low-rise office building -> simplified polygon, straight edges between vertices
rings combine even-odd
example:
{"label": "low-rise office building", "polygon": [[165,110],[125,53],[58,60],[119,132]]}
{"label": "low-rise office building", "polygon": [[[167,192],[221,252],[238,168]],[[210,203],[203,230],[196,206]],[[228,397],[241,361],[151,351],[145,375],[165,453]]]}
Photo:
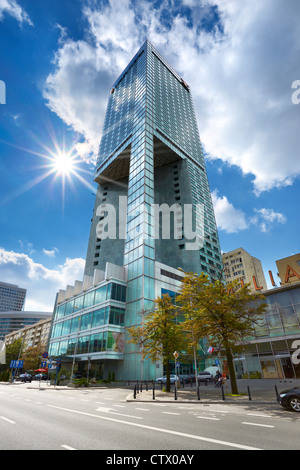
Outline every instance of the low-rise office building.
{"label": "low-rise office building", "polygon": [[[163,366],[159,361],[155,364],[141,360],[141,354],[137,355],[133,345],[129,344],[126,327],[132,326],[126,316],[127,302],[130,301],[127,291],[127,268],[107,263],[105,271],[94,269],[94,276],[84,276],[83,281],[76,281],[74,286],[69,286],[64,290],[60,290],[57,296],[48,349],[50,358],[60,357],[65,365],[70,368],[74,357],[79,371],[86,370],[89,362],[92,366],[94,375],[106,379],[111,371],[117,379],[153,379],[163,374]],[[155,298],[168,292],[172,296],[179,288],[183,274],[182,272],[161,263],[155,262]]]}
{"label": "low-rise office building", "polygon": [[300,282],[279,287],[261,292],[265,297],[265,301],[267,304],[267,309],[263,318],[259,325],[256,326],[254,338],[249,339],[244,346],[244,353],[235,357],[235,366],[238,377],[243,378],[274,378],[285,379],[300,378]]}

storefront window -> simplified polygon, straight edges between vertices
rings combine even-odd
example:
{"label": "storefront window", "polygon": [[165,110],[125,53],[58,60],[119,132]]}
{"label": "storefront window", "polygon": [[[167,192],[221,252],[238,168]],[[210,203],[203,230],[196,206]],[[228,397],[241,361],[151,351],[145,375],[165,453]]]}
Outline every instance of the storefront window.
{"label": "storefront window", "polygon": [[121,332],[114,332],[108,331],[107,344],[107,350],[124,353],[125,339],[125,334]]}
{"label": "storefront window", "polygon": [[89,340],[89,336],[84,336],[86,337],[82,337],[78,338],[78,349],[77,354],[81,354],[88,353]]}
{"label": "storefront window", "polygon": [[79,324],[79,317],[74,317],[76,318],[72,318],[71,326],[70,331],[70,333],[77,333]]}
{"label": "storefront window", "polygon": [[105,285],[101,287],[97,289],[96,288],[95,295],[95,304],[101,303],[105,301],[106,299],[106,297],[107,285]]}
{"label": "storefront window", "polygon": [[74,303],[75,313],[76,311],[77,310],[81,310],[83,308],[83,304],[84,296],[82,295],[80,296],[76,298],[75,298]]}
{"label": "storefront window", "polygon": [[278,373],[276,368],[274,359],[271,357],[260,357],[260,359],[262,374],[263,378],[278,378]]}
{"label": "storefront window", "polygon": [[266,323],[267,323],[270,334],[270,336],[275,336],[281,334],[283,334],[284,331],[283,328],[280,315],[276,313],[277,314],[266,315]]}
{"label": "storefront window", "polygon": [[93,312],[93,317],[92,326],[93,328],[104,325],[108,323],[108,311],[109,307],[105,307],[101,309],[99,309]]}
{"label": "storefront window", "polygon": [[89,351],[90,353],[94,352],[98,352],[102,351],[102,347],[103,333],[98,333],[90,336],[90,346]]}
{"label": "storefront window", "polygon": [[88,329],[90,329],[92,324],[92,316],[93,312],[89,312],[81,317],[81,321],[80,330],[82,331]]}
{"label": "storefront window", "polygon": [[295,332],[299,331],[299,327],[296,314],[295,315],[294,311],[292,307],[286,307],[278,309],[281,316],[283,325],[286,332],[290,332],[295,331]]}
{"label": "storefront window", "polygon": [[84,300],[84,308],[87,308],[95,304],[94,303],[95,292],[93,291],[86,294],[85,293]]}
{"label": "storefront window", "polygon": [[289,292],[281,292],[276,294],[276,299],[278,306],[287,306],[292,304]]}
{"label": "storefront window", "polygon": [[293,304],[300,304],[300,288],[296,288],[298,289],[292,289],[290,292],[291,297]]}
{"label": "storefront window", "polygon": [[68,341],[64,341],[60,342],[60,344],[58,354],[59,356],[63,356],[66,355],[68,343]]}
{"label": "storefront window", "polygon": [[70,314],[74,312],[73,311],[74,301],[73,300],[71,301],[66,303],[65,314],[65,316]]}

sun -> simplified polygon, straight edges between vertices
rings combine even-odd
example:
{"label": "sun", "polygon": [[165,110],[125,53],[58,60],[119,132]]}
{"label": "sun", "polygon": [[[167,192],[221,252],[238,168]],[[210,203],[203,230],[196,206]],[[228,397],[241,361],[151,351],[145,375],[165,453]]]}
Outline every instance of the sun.
{"label": "sun", "polygon": [[74,164],[74,157],[70,153],[62,152],[59,151],[56,155],[53,156],[53,160],[52,164],[53,168],[57,175],[69,176],[74,170],[75,165]]}

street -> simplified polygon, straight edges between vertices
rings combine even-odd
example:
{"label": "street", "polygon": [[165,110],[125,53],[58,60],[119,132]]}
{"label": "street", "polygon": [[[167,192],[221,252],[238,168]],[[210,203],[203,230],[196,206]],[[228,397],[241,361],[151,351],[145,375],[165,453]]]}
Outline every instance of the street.
{"label": "street", "polygon": [[275,403],[267,406],[252,404],[247,405],[190,403],[126,402],[126,399],[132,391],[128,389],[97,388],[93,389],[47,389],[47,384],[20,384],[0,385],[0,450],[101,450],[112,451],[133,450],[132,455],[138,455],[139,451],[146,450],[155,452],[169,450],[179,456],[190,454],[194,450],[295,450],[299,449],[299,433],[300,415],[284,410]]}

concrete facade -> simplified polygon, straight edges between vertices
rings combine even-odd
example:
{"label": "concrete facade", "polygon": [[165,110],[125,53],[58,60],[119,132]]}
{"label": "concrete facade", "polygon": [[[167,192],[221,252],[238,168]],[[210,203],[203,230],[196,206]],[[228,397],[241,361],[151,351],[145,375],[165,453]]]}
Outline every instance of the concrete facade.
{"label": "concrete facade", "polygon": [[244,284],[250,284],[250,288],[253,293],[262,290],[267,290],[267,285],[260,260],[254,257],[242,248],[239,248],[223,254],[222,258],[224,266],[225,278],[226,283],[237,280]]}

